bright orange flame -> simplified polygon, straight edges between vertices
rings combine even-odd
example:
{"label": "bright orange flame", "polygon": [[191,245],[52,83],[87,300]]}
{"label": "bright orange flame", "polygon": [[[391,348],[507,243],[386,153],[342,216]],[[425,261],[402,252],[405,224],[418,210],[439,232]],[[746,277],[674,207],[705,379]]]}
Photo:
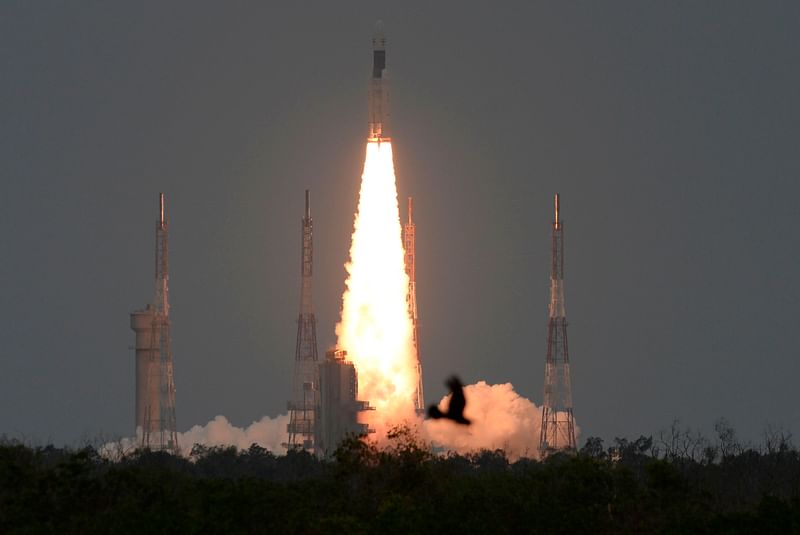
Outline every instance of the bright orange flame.
{"label": "bright orange flame", "polygon": [[368,401],[375,411],[367,411],[363,420],[375,429],[380,440],[390,426],[413,421],[415,417],[413,401],[417,380],[412,324],[407,305],[408,277],[405,271],[399,212],[391,143],[370,141],[367,145],[365,163],[350,252],[350,261],[345,265],[349,275],[343,297],[341,322],[337,325],[338,347],[346,350],[358,373],[359,399]]}

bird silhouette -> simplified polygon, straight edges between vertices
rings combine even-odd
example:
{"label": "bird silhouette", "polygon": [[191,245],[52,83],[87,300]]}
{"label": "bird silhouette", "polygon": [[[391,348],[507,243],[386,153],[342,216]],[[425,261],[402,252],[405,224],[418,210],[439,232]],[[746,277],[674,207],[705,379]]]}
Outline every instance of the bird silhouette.
{"label": "bird silhouette", "polygon": [[470,425],[471,421],[464,417],[463,411],[466,405],[466,401],[463,389],[463,385],[457,376],[452,376],[444,383],[451,391],[450,401],[446,412],[442,412],[437,405],[431,405],[428,409],[428,417],[435,419],[446,418],[463,425]]}

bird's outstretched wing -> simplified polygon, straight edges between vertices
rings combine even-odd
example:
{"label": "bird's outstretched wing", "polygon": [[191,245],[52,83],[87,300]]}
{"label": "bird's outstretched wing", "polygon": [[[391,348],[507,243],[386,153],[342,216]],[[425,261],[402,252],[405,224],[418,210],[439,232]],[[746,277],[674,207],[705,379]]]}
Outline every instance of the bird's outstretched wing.
{"label": "bird's outstretched wing", "polygon": [[464,417],[464,411],[466,404],[466,400],[462,384],[457,376],[453,376],[448,380],[447,385],[451,391],[451,396],[447,414],[448,417],[459,423],[469,425],[470,421]]}
{"label": "bird's outstretched wing", "polygon": [[437,419],[445,417],[446,415],[441,412],[437,405],[431,405],[428,409],[428,415],[430,418]]}
{"label": "bird's outstretched wing", "polygon": [[446,418],[454,421],[459,424],[468,425],[471,423],[463,414],[466,404],[466,400],[463,389],[463,386],[458,377],[452,376],[445,383],[451,391],[449,406],[446,412],[442,412],[437,405],[431,405],[428,409],[428,417],[435,419]]}

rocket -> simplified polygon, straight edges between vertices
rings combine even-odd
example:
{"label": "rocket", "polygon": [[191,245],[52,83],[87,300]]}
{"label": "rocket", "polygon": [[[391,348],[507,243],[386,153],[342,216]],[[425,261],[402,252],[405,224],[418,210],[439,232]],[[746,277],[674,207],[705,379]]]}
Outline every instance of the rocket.
{"label": "rocket", "polygon": [[382,24],[380,20],[376,25],[375,32],[372,39],[373,61],[371,77],[369,83],[369,130],[368,141],[389,141],[387,125],[389,115],[388,96],[389,98],[388,81],[386,75],[386,39],[382,31]]}

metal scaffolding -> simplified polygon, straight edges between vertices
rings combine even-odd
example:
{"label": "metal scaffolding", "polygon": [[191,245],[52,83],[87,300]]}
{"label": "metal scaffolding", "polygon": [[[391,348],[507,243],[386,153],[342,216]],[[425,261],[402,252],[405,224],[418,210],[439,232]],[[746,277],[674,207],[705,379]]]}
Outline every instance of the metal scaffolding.
{"label": "metal scaffolding", "polygon": [[555,451],[576,452],[577,448],[575,435],[571,388],[570,371],[564,293],[564,256],[563,223],[559,218],[560,206],[559,194],[555,194],[554,203],[555,214],[552,233],[551,290],[550,294],[547,349],[545,373],[544,395],[539,446],[540,457],[544,457]]}
{"label": "metal scaffolding", "polygon": [[313,309],[312,291],[313,273],[313,227],[310,206],[310,191],[305,190],[305,211],[302,221],[301,290],[292,391],[292,398],[288,404],[290,419],[287,429],[289,435],[287,448],[314,452],[314,428],[319,402],[319,384],[318,351],[316,335],[316,320]]}
{"label": "metal scaffolding", "polygon": [[171,342],[171,324],[169,316],[169,272],[168,223],[166,218],[164,193],[159,195],[159,218],[156,223],[155,244],[155,295],[152,305],[131,314],[131,326],[136,334],[136,432],[141,448],[178,452],[177,431],[175,409],[175,387],[173,373],[173,358]]}
{"label": "metal scaffolding", "polygon": [[418,334],[418,321],[416,297],[415,272],[415,225],[413,221],[413,200],[410,196],[408,199],[408,218],[407,222],[403,227],[403,240],[405,252],[405,269],[409,279],[409,283],[407,297],[408,309],[413,325],[413,341],[416,360],[416,366],[418,381],[414,395],[414,401],[415,409],[418,414],[424,414],[425,408],[422,374],[422,366],[420,356]]}

